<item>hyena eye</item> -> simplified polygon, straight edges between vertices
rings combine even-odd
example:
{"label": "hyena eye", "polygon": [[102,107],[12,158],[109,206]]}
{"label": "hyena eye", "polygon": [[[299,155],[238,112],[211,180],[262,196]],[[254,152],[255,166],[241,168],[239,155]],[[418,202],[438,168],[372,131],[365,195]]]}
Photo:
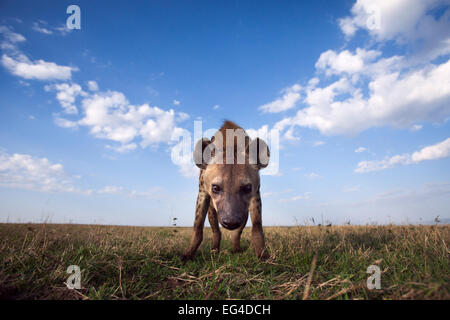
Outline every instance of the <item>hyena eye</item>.
{"label": "hyena eye", "polygon": [[216,194],[220,193],[222,189],[221,188],[220,186],[213,184],[212,187],[212,192]]}
{"label": "hyena eye", "polygon": [[242,193],[247,194],[251,192],[252,190],[252,185],[250,184],[246,184],[248,185],[241,186],[240,191]]}

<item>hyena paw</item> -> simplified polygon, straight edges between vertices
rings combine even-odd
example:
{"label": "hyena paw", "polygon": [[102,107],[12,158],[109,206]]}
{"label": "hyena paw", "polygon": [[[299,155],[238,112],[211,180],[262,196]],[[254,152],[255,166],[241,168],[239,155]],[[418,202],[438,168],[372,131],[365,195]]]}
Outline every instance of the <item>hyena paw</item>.
{"label": "hyena paw", "polygon": [[269,259],[270,258],[270,254],[265,250],[259,254],[258,259],[261,261],[265,261]]}
{"label": "hyena paw", "polygon": [[183,254],[180,257],[180,258],[182,262],[186,262],[193,259],[193,255]]}

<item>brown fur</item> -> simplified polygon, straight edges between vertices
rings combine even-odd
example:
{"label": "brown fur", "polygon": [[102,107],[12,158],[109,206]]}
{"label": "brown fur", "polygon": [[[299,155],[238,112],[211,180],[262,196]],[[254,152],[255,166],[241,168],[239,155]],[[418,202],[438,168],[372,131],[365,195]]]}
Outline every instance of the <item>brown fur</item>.
{"label": "brown fur", "polygon": [[[246,149],[248,146],[250,138],[249,137],[242,127],[238,126],[238,125],[231,121],[225,120],[222,126],[215,134],[211,139],[211,143],[216,143],[217,147],[220,147],[220,145],[217,145],[216,140],[217,138],[221,138],[222,144],[221,149],[223,157],[223,162],[224,164],[226,159],[227,145],[227,130],[232,130],[236,132],[242,131],[244,140],[244,148]],[[238,147],[238,137],[234,135],[233,143],[232,147],[234,147],[232,151],[234,156],[234,160],[236,164],[236,162],[239,151],[237,145]]]}
{"label": "brown fur", "polygon": [[[210,140],[205,139],[197,143],[195,152],[201,152],[213,142],[220,154],[213,154],[213,157],[226,159],[225,154],[227,150],[226,135],[226,129],[243,131],[245,146],[245,161],[242,165],[237,163],[237,155],[240,151],[237,146],[238,138],[234,136],[234,162],[230,164],[212,162],[197,164],[201,168],[199,180],[199,188],[193,232],[189,246],[182,256],[183,260],[191,259],[194,255],[203,238],[203,228],[207,212],[213,235],[212,250],[220,251],[221,233],[219,223],[226,228],[232,230],[233,252],[241,252],[240,238],[247,221],[249,211],[252,222],[252,243],[258,258],[263,259],[269,257],[265,248],[261,217],[261,206],[259,169],[265,166],[260,164],[249,164],[247,150],[250,143],[250,138],[241,127],[230,121],[225,121],[223,125]],[[213,188],[219,188],[220,192],[215,192]],[[222,136],[222,146],[219,140]]]}

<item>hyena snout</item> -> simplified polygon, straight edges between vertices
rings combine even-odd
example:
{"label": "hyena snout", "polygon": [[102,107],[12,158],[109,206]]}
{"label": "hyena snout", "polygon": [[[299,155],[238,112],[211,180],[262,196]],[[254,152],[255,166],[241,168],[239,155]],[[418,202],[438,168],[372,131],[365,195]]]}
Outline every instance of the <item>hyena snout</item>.
{"label": "hyena snout", "polygon": [[234,230],[238,228],[242,225],[244,221],[243,217],[231,215],[225,215],[219,219],[220,222],[223,227],[229,230]]}
{"label": "hyena snout", "polygon": [[248,215],[248,207],[245,202],[240,199],[239,195],[228,195],[230,194],[224,196],[224,198],[217,202],[217,207],[218,219],[221,225],[225,228],[229,230],[233,230],[238,228],[245,223]]}

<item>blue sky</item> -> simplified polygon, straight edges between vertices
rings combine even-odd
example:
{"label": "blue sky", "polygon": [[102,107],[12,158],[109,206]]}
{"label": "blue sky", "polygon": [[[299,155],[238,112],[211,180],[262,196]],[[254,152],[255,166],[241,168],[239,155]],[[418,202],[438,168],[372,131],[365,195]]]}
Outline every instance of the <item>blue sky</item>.
{"label": "blue sky", "polygon": [[335,223],[431,222],[436,216],[449,219],[450,191],[450,16],[449,1],[397,1],[154,1],[129,3],[125,1],[77,1],[81,11],[81,30],[68,30],[66,7],[75,3],[63,1],[2,1],[0,7],[0,220],[14,222],[41,221],[139,225],[169,225],[176,216],[180,225],[192,226],[197,187],[197,172],[190,160],[178,164],[171,155],[178,141],[171,140],[171,134],[185,130],[193,134],[194,121],[202,121],[203,130],[219,127],[224,119],[230,119],[252,132],[264,133],[275,128],[280,134],[279,173],[262,176],[263,220],[265,225],[288,225],[327,221]]}

